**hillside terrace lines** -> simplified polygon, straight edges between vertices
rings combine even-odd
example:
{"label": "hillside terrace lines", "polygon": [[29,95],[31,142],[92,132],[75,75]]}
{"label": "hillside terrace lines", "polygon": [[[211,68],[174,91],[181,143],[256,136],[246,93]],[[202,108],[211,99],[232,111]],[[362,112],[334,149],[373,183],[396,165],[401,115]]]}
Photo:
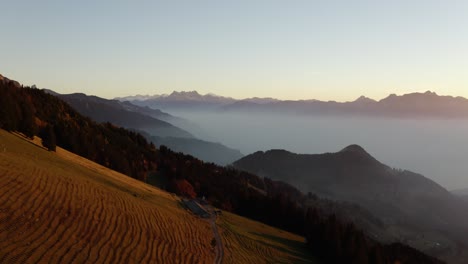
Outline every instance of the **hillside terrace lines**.
{"label": "hillside terrace lines", "polygon": [[[47,241],[55,236],[56,230],[55,228],[51,228],[51,226],[56,226],[52,223],[57,220],[55,218],[47,217],[49,214],[48,210],[44,210],[41,217],[35,218],[33,222],[35,224],[34,229],[38,231],[34,233],[34,237],[28,241],[28,246],[26,250],[26,253],[22,253],[20,259],[23,263],[28,259],[32,262],[36,262],[36,259],[39,259],[43,253],[47,251],[41,252],[37,250],[45,244],[44,242]],[[40,230],[48,230],[44,232]]]}
{"label": "hillside terrace lines", "polygon": [[[93,164],[82,162],[85,166],[74,164],[69,153],[69,160],[60,159],[60,154],[50,153],[29,144],[27,146],[0,130],[0,140],[2,144],[7,137],[8,149],[14,150],[0,159],[0,247],[0,262],[13,263],[46,262],[63,263],[144,263],[163,263],[168,262],[191,263],[211,263],[214,257],[209,245],[210,230],[208,224],[197,219],[178,207],[172,196],[141,183],[126,178],[115,180],[121,176],[114,172],[108,177],[103,176],[107,171],[100,166],[92,170],[87,169]],[[38,169],[36,165],[42,163],[45,169]],[[38,161],[29,160],[37,154]]]}
{"label": "hillside terrace lines", "polygon": [[[76,218],[72,219],[69,219],[69,222],[78,222],[79,224],[72,225],[76,228],[71,227],[71,228],[66,230],[72,234],[77,234],[76,236],[70,235],[69,237],[71,238],[70,245],[67,249],[62,249],[66,252],[61,252],[57,244],[58,251],[57,252],[61,257],[58,262],[65,263],[70,263],[77,257],[78,253],[82,252],[82,248],[79,244],[82,239],[81,234],[86,234],[86,232],[91,232],[89,226],[89,222],[85,220],[91,218],[99,209],[99,207],[94,207],[87,210],[85,208],[76,210],[76,212],[72,212],[71,215],[76,215]],[[68,259],[65,257],[71,257]],[[77,187],[82,187],[81,185]],[[73,254],[73,250],[75,251]]]}
{"label": "hillside terrace lines", "polygon": [[[12,232],[6,231],[7,235],[7,239],[14,240],[9,243],[5,249],[8,252],[13,253],[13,251],[8,249],[23,247],[24,248],[28,248],[32,243],[38,235],[34,236],[37,230],[36,227],[37,223],[34,221],[37,219],[37,215],[33,213],[26,213],[30,211],[25,211],[22,213],[18,210],[18,215],[14,218],[7,219],[3,219],[2,223],[8,223],[16,227],[10,229],[14,231],[19,228],[21,228],[21,224],[25,225],[31,232],[26,241],[20,240]],[[18,191],[10,198],[9,204],[11,208],[19,207],[28,210],[35,207],[40,200],[41,199],[36,199],[30,194],[34,191],[31,184],[29,189]],[[44,180],[39,183],[39,188],[44,184]],[[28,184],[27,182],[23,182],[22,185]],[[8,257],[8,254],[3,257],[5,258]],[[4,203],[4,204],[8,204],[8,201]],[[49,193],[52,190],[48,190]],[[1,261],[5,259],[0,259]]]}
{"label": "hillside terrace lines", "polygon": [[[55,253],[61,249],[59,242],[60,242],[60,237],[63,237],[65,234],[65,232],[70,231],[68,228],[57,228],[55,233],[57,238],[55,238],[55,243],[51,244],[49,248],[46,250],[44,252],[40,257],[37,262],[41,262],[44,258],[46,254],[47,253],[51,252],[55,252]],[[59,219],[60,223],[64,223],[63,222],[66,218],[67,217],[61,216]],[[59,213],[62,211],[59,209],[58,209],[54,212]],[[67,199],[68,203],[72,202],[71,201],[71,199]],[[52,253],[51,256],[58,255],[53,253]],[[52,226],[49,228],[53,228],[53,226]],[[47,240],[44,241],[48,241],[48,238]],[[64,197],[67,198],[67,196]]]}
{"label": "hillside terrace lines", "polygon": [[[128,263],[128,259],[132,256],[132,253],[136,253],[133,255],[135,255],[139,252],[135,252],[135,248],[141,243],[141,240],[143,229],[147,227],[142,223],[138,222],[132,214],[124,214],[123,216],[125,220],[125,226],[129,228],[128,232],[124,232],[125,234],[120,243],[117,247],[123,248],[123,252],[119,259],[115,258],[118,256],[114,255],[110,261],[112,263]],[[136,228],[135,225],[140,224],[141,228]],[[127,259],[127,262],[122,260]],[[137,236],[133,236],[134,233]]]}
{"label": "hillside terrace lines", "polygon": [[[110,251],[108,256],[105,258],[112,263],[121,263],[123,257],[128,257],[135,254],[136,252],[128,250],[129,245],[140,235],[142,230],[145,226],[141,222],[137,220],[133,221],[132,213],[122,212],[118,217],[120,220],[118,225],[116,225],[117,229],[116,233],[122,234],[119,238],[111,239],[111,248],[122,248],[122,254],[118,255],[116,251]],[[127,206],[124,202],[122,207],[126,208]],[[144,244],[140,246],[145,246]]]}
{"label": "hillside terrace lines", "polygon": [[218,218],[219,231],[223,240],[225,256],[223,260],[224,263],[319,263],[308,253],[304,243],[304,238],[281,230],[275,229],[255,221],[225,212]]}
{"label": "hillside terrace lines", "polygon": [[[46,234],[38,232],[39,230],[46,229],[50,234],[50,231],[54,231],[56,229],[50,229],[50,221],[54,220],[54,218],[47,218],[47,215],[49,215],[50,207],[44,207],[45,209],[41,213],[41,215],[36,214],[32,214],[28,216],[28,223],[30,223],[33,230],[31,231],[26,244],[28,249],[25,253],[23,253],[20,259],[29,256],[33,250],[34,247],[39,247],[42,243],[35,240],[47,238]],[[20,195],[17,200],[19,201],[26,196],[30,198],[22,204],[28,204],[32,206],[30,208],[38,207],[42,208],[44,206],[41,206],[44,200],[44,197],[49,197],[48,194],[56,191],[56,189],[50,188],[46,190],[46,195],[40,196],[33,196],[34,190],[28,195]],[[40,191],[43,186],[41,184],[37,190]],[[25,243],[21,240],[16,243]],[[47,181],[46,183],[42,183],[47,186]],[[26,209],[27,211],[28,213],[30,209]],[[11,243],[12,247],[15,244]],[[19,208],[23,208],[21,205]],[[30,185],[31,187],[34,185]],[[13,221],[13,223],[17,221]],[[53,194],[50,195],[53,196]]]}
{"label": "hillside terrace lines", "polygon": [[[77,220],[72,217],[75,213],[72,209],[71,211],[72,205],[75,201],[71,198],[75,198],[74,195],[65,195],[62,199],[64,198],[65,206],[57,211],[56,212],[60,214],[60,223],[58,227],[60,231],[57,235],[57,239],[55,244],[50,246],[55,250],[51,251],[50,257],[56,256],[61,257],[64,253],[62,252],[69,249],[61,246],[59,242],[61,237],[70,237],[70,233],[75,231],[74,224]],[[80,187],[76,186],[72,184],[67,186],[66,193],[75,193],[78,191],[75,189]]]}
{"label": "hillside terrace lines", "polygon": [[[122,261],[121,263],[129,263],[130,258],[132,255],[131,253],[137,248],[141,241],[143,230],[147,228],[147,223],[146,221],[142,223],[142,228],[136,231],[138,234],[137,238],[130,241],[132,242],[125,247],[128,251],[129,252],[123,255],[127,255],[126,256]],[[132,216],[132,221],[133,221],[131,225],[132,229],[136,229],[133,226],[137,224],[137,220],[136,218]]]}
{"label": "hillside terrace lines", "polygon": [[[84,249],[83,247],[84,262],[86,262],[89,260],[91,249],[92,249],[90,245],[97,241],[97,232],[101,226],[99,222],[99,221],[102,217],[103,213],[103,210],[100,210],[97,216],[93,214],[93,224],[91,228],[82,238],[82,240],[86,243]],[[100,196],[98,194],[97,189],[92,190],[94,191],[95,197],[97,197],[96,201],[97,201],[102,204],[102,199],[99,199]],[[74,259],[78,256],[79,252],[80,251],[76,251],[74,255],[70,258]],[[102,205],[98,206],[99,207]]]}

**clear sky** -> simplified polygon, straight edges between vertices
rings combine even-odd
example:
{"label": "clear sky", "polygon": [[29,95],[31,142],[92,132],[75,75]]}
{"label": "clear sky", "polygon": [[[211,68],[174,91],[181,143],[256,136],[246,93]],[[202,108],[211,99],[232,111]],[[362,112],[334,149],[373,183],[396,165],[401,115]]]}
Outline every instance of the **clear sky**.
{"label": "clear sky", "polygon": [[65,93],[80,92],[111,98],[124,95],[169,93],[174,90],[196,90],[202,93],[212,93],[239,98],[256,96],[289,99],[353,100],[363,94],[379,100],[389,94],[431,90],[441,94],[468,96],[468,1],[424,0],[312,1],[273,1],[170,0],[164,1],[46,0],[14,1],[0,0],[1,39],[0,44],[0,74],[24,83]]}

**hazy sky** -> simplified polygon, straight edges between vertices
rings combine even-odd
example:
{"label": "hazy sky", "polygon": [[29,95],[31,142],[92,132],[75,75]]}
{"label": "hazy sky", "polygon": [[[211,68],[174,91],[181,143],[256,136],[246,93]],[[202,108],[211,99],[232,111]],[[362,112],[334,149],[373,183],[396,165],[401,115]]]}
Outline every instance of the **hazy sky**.
{"label": "hazy sky", "polygon": [[133,94],[153,94],[168,93],[174,90],[195,90],[236,97],[266,96],[291,99],[306,98],[352,100],[363,94],[378,99],[392,93],[432,90],[442,94],[468,96],[468,1],[421,0],[317,1],[219,1],[192,0],[182,1],[103,1],[0,0],[1,8],[0,74],[29,85],[33,84],[65,93],[78,91],[109,98]]}

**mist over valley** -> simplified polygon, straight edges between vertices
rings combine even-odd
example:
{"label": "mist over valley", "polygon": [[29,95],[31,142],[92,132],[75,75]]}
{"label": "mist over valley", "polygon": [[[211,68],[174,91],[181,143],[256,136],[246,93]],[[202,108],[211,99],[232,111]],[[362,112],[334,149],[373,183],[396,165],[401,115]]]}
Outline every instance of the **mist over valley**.
{"label": "mist over valley", "polygon": [[173,111],[174,114],[190,120],[198,125],[198,129],[189,130],[197,137],[212,141],[219,142],[248,154],[261,150],[278,149],[284,149],[297,153],[313,154],[338,151],[351,144],[357,144],[361,146],[378,159],[395,168],[405,169],[420,173],[433,180],[450,190],[468,187],[466,157],[468,153],[468,123],[466,119],[414,118],[407,119],[387,117],[383,118],[355,116],[311,116],[273,113],[273,114],[253,112],[249,113],[210,112],[192,111]]}

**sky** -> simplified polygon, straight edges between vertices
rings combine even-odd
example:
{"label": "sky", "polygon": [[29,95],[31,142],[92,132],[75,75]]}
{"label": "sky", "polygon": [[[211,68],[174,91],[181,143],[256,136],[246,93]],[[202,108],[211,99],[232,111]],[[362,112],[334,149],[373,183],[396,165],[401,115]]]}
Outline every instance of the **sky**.
{"label": "sky", "polygon": [[175,91],[196,91],[240,98],[253,97],[274,97],[282,99],[313,99],[347,101],[364,95],[378,100],[392,93],[400,94],[430,90],[442,94],[468,97],[468,1],[405,0],[281,1],[244,1],[198,0],[144,1],[96,0],[70,1],[0,0],[1,8],[0,74],[25,84],[51,89],[61,93],[81,92],[108,98],[139,94],[161,94]]}

